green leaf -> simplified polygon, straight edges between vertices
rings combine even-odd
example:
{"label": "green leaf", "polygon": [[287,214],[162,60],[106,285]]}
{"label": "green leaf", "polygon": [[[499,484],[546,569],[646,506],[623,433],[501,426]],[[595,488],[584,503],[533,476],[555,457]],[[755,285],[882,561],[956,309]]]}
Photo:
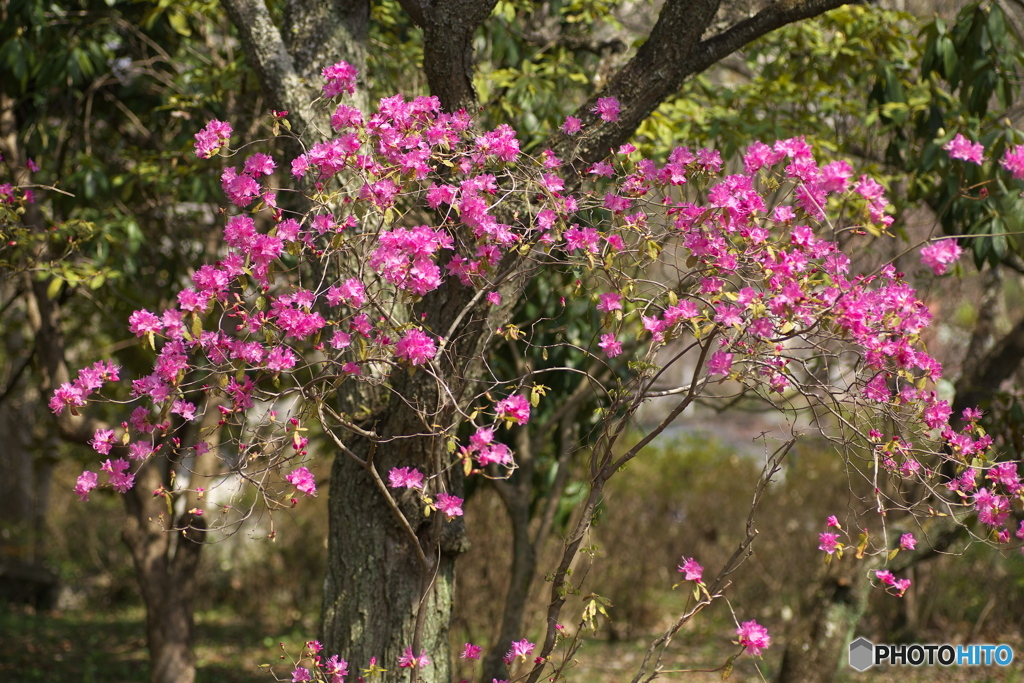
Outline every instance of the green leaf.
{"label": "green leaf", "polygon": [[64,284],[62,280],[56,277],[52,277],[47,287],[47,297],[51,300],[55,300],[59,294],[63,284]]}
{"label": "green leaf", "polygon": [[184,14],[177,10],[173,10],[168,13],[168,20],[173,30],[184,37],[190,37],[192,33],[187,17]]}

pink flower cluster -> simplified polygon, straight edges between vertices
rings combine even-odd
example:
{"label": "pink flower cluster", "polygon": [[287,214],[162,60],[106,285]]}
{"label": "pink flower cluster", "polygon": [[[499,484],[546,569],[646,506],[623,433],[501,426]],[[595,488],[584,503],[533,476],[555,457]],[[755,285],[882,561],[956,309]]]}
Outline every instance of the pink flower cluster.
{"label": "pink flower cluster", "polygon": [[890,571],[886,570],[877,570],[875,573],[877,578],[882,582],[882,584],[893,589],[894,593],[897,597],[902,597],[912,583],[910,579],[896,579]]}
{"label": "pink flower cluster", "polygon": [[955,240],[950,239],[935,242],[923,248],[920,253],[922,263],[932,269],[935,275],[941,275],[945,273],[950,265],[956,262],[962,254],[962,250]]}
{"label": "pink flower cluster", "polygon": [[[337,655],[333,655],[325,660],[320,654],[323,648],[319,642],[314,640],[306,642],[306,648],[313,659],[314,667],[312,671],[308,667],[298,666],[292,671],[292,683],[302,683],[316,681],[326,681],[326,683],[344,683],[344,679],[348,674],[348,662]],[[376,662],[371,661],[371,667]]]}
{"label": "pink flower cluster", "polygon": [[529,402],[524,396],[516,394],[500,401],[495,406],[495,410],[499,418],[506,418],[520,425],[526,424],[530,420],[531,408]]}
{"label": "pink flower cluster", "polygon": [[983,163],[984,159],[984,146],[980,143],[973,143],[959,133],[942,147],[949,153],[951,158],[967,161],[979,165]]}
{"label": "pink flower cluster", "polygon": [[[858,374],[840,389],[851,403],[882,411],[898,408],[964,469],[947,487],[1001,538],[1009,538],[1008,511],[1020,486],[1015,467],[995,465],[986,472],[965,467],[992,445],[973,420],[956,432],[949,426],[950,406],[916,381],[940,379],[941,367],[918,343],[931,314],[891,266],[870,277],[850,274],[850,260],[816,231],[838,198],[857,208],[852,220],[886,227],[892,222],[883,186],[840,161],[820,164],[803,138],[752,144],[743,157],[743,171],[722,176],[723,160],[716,150],[676,147],[664,163],[643,158],[631,144],[592,165],[580,193],[552,150],[527,158],[510,126],[471,134],[466,112],[442,113],[435,97],[381,99],[378,110],[367,117],[349,104],[338,104],[331,121],[335,135],[290,161],[291,175],[304,183],[309,213],[286,217],[270,184],[278,162],[259,151],[221,177],[226,197],[239,208],[260,200],[265,209],[229,216],[224,227],[225,252],[217,262],[201,266],[166,311],[135,311],[128,328],[157,352],[153,372],[132,382],[133,398],[141,403],[124,426],[127,457],[141,461],[157,450],[154,444],[197,416],[202,392],[218,392],[228,399],[218,410],[224,423],[242,424],[257,412],[249,409],[305,387],[310,372],[337,382],[389,383],[391,373],[429,364],[438,354],[438,337],[447,330],[413,305],[449,281],[481,289],[480,303],[501,306],[504,266],[520,258],[578,273],[574,294],[595,308],[592,353],[653,359],[673,337],[711,335],[704,375],[783,394],[805,382],[801,356],[789,344],[825,336],[848,351]],[[530,400],[516,393],[494,403],[495,423],[477,429],[456,455],[467,468],[514,468],[513,454],[494,434],[499,425],[526,425],[531,417]],[[870,436],[884,469],[923,478],[934,474],[907,439]],[[59,389],[49,403],[54,412],[82,407],[103,382],[117,379],[117,367],[100,364]],[[341,62],[323,71],[325,98],[353,92],[356,70]],[[939,274],[961,255],[956,241],[947,238],[922,249],[922,261]],[[210,157],[230,141],[230,126],[214,120],[196,136],[197,155]],[[425,491],[437,474],[403,466],[388,473],[389,486]],[[674,285],[651,281],[636,287],[636,270],[663,262],[683,274]],[[463,514],[461,499],[447,492],[418,493],[449,520]],[[116,490],[131,486],[130,462],[114,457],[103,466]],[[980,164],[984,150],[959,136],[948,145],[951,156]],[[747,621],[740,641],[755,655],[770,642],[762,627]],[[285,480],[308,495],[316,493],[312,473],[298,467]],[[601,97],[592,112],[608,123],[621,115],[618,101]],[[118,447],[112,429],[96,433],[91,444],[104,457]],[[1013,149],[1002,160],[1007,171],[1024,178],[1024,151]],[[831,554],[844,548],[839,534],[829,530],[819,535],[820,549]],[[698,179],[705,200],[688,202],[676,187]],[[304,454],[305,439],[286,429],[272,437]],[[97,484],[97,474],[85,472],[75,486],[83,499]],[[702,568],[690,557],[679,567],[688,580],[701,581]],[[518,212],[496,211],[515,191],[527,198]],[[433,224],[413,226],[401,216],[433,215]],[[581,121],[569,116],[563,130],[568,136],[581,131]],[[504,391],[496,378],[479,396]],[[633,365],[622,361],[615,370],[632,373]],[[320,279],[303,274],[311,262]]]}
{"label": "pink flower cluster", "polygon": [[453,245],[452,239],[443,228],[432,229],[427,226],[419,226],[412,229],[399,228],[381,233],[379,237],[379,245],[370,258],[369,265],[398,288],[408,290],[418,295],[423,295],[437,288],[442,283],[441,272],[433,257],[440,249],[451,249]]}
{"label": "pink flower cluster", "polygon": [[346,62],[341,61],[331,66],[323,68],[321,74],[325,81],[322,87],[323,97],[332,98],[343,93],[354,94],[357,76],[357,70]]}
{"label": "pink flower cluster", "polygon": [[295,486],[297,490],[309,496],[316,496],[316,485],[314,477],[310,471],[305,467],[299,467],[286,475],[285,480]]}
{"label": "pink flower cluster", "polygon": [[757,623],[754,619],[750,621],[743,622],[736,632],[739,638],[738,642],[742,646],[753,656],[760,656],[763,650],[767,648],[771,645],[771,639],[766,628]]}
{"label": "pink flower cluster", "polygon": [[205,159],[211,157],[230,142],[232,128],[229,124],[213,119],[200,131],[194,135],[196,141],[194,144],[197,157]]}
{"label": "pink flower cluster", "polygon": [[703,567],[693,558],[684,558],[684,563],[678,566],[678,571],[684,574],[684,579],[688,581],[693,581],[699,584],[702,582]]}
{"label": "pink flower cluster", "polygon": [[107,382],[115,382],[119,380],[119,373],[120,367],[109,361],[98,361],[91,366],[80,370],[76,379],[72,382],[62,384],[55,392],[49,403],[49,407],[55,414],[60,415],[65,407],[70,407],[73,412],[75,408],[84,406],[88,397],[94,392],[99,390]]}

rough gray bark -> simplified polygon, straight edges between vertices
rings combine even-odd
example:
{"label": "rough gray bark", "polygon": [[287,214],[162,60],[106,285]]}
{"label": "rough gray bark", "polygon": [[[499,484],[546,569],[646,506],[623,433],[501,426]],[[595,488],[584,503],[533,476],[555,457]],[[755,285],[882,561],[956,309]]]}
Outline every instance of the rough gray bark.
{"label": "rough gray bark", "polygon": [[479,104],[473,84],[473,62],[472,40],[474,32],[490,15],[497,0],[438,0],[434,2],[419,0],[399,0],[402,6],[412,19],[424,32],[424,69],[431,93],[439,98],[444,109],[451,112],[464,108],[473,113]]}
{"label": "rough gray bark", "polygon": [[[344,60],[358,69],[361,78],[365,78],[369,9],[369,0],[290,0],[285,7],[284,26],[280,29],[275,25],[264,0],[222,0],[223,7],[238,31],[250,65],[257,74],[266,95],[275,109],[287,111],[297,133],[315,141],[329,135],[329,112],[317,111],[311,108],[310,103],[320,95],[319,74],[322,68]],[[367,101],[365,88],[355,93],[363,110]]]}

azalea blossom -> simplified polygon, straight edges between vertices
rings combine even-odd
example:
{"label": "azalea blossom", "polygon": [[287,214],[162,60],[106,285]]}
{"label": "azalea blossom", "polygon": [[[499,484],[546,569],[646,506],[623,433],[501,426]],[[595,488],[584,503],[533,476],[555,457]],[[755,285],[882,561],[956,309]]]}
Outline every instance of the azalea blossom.
{"label": "azalea blossom", "polygon": [[505,656],[505,661],[510,664],[513,661],[518,657],[527,658],[533,651],[535,644],[530,642],[526,639],[523,639],[519,641],[512,641],[510,651]]}
{"label": "azalea blossom", "polygon": [[315,480],[311,472],[306,467],[299,467],[291,472],[285,477],[286,481],[294,485],[298,491],[305,493],[308,496],[316,496],[316,487]]}
{"label": "azalea blossom", "polygon": [[395,353],[397,357],[405,359],[413,366],[424,364],[433,358],[437,349],[436,344],[430,336],[418,329],[412,329],[399,341],[395,348]]}
{"label": "azalea blossom", "polygon": [[921,251],[921,260],[923,264],[931,268],[936,275],[941,275],[945,273],[950,265],[956,262],[962,253],[961,248],[954,239],[947,239],[938,241],[925,247]]}
{"label": "azalea blossom", "polygon": [[599,302],[597,308],[599,311],[608,312],[615,310],[622,310],[621,296],[617,293],[602,293],[599,297]]}
{"label": "azalea blossom", "polygon": [[684,558],[684,563],[678,566],[678,570],[680,573],[684,573],[684,579],[688,581],[693,581],[698,583],[702,583],[702,577],[703,567],[693,558]]}
{"label": "azalea blossom", "polygon": [[531,407],[526,398],[520,395],[513,395],[498,402],[495,407],[496,412],[499,417],[507,417],[520,425],[526,424],[530,418]]}
{"label": "azalea blossom", "polygon": [[81,501],[88,501],[89,492],[97,487],[98,476],[95,472],[89,471],[83,471],[83,473],[78,477],[74,491]]}
{"label": "azalea blossom", "polygon": [[463,499],[443,492],[438,494],[437,493],[435,505],[438,511],[442,512],[450,519],[464,515],[462,507]]}
{"label": "azalea blossom", "polygon": [[604,98],[599,98],[597,104],[590,110],[599,115],[603,121],[609,122],[613,122],[618,120],[620,105],[617,99],[613,97],[608,97]]}
{"label": "azalea blossom", "polygon": [[819,535],[819,545],[818,549],[825,552],[830,555],[843,548],[843,543],[838,540],[839,535],[835,533],[825,532],[820,534]]}
{"label": "azalea blossom", "polygon": [[389,473],[389,485],[393,488],[413,488],[422,489],[424,484],[424,474],[417,469],[409,467],[403,467],[401,468],[392,468]]}
{"label": "azalea blossom", "polygon": [[601,340],[598,345],[606,354],[610,358],[614,358],[622,353],[622,343],[616,340],[615,336],[609,333],[601,335]]}
{"label": "azalea blossom", "polygon": [[984,146],[980,143],[973,143],[962,135],[958,133],[955,137],[944,145],[943,149],[949,152],[951,158],[962,160],[981,165],[983,161]]}
{"label": "azalea blossom", "polygon": [[422,668],[431,664],[431,660],[426,655],[426,650],[421,650],[419,656],[414,656],[411,647],[407,647],[404,653],[399,658],[399,668]]}
{"label": "azalea blossom", "polygon": [[718,351],[712,355],[707,365],[709,375],[728,375],[731,370],[734,354],[726,352]]}
{"label": "azalea blossom", "polygon": [[743,622],[736,632],[739,637],[739,644],[745,647],[750,654],[758,657],[764,649],[768,648],[771,644],[771,639],[766,628],[758,624],[754,619],[750,621]]}

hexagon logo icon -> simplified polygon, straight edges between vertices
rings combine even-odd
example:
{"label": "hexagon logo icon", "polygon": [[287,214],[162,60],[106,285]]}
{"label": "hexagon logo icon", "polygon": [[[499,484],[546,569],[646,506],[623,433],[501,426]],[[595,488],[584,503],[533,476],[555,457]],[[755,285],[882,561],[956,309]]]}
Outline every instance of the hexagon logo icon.
{"label": "hexagon logo icon", "polygon": [[860,673],[873,666],[873,644],[864,637],[861,637],[850,643],[849,648],[849,665]]}

